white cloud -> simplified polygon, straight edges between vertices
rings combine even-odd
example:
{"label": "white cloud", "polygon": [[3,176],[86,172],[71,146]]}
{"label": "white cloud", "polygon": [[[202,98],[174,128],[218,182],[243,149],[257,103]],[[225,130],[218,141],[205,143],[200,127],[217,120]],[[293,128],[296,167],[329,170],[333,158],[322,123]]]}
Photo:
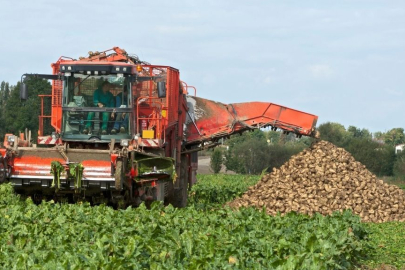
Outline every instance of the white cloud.
{"label": "white cloud", "polygon": [[393,89],[389,88],[387,88],[386,90],[385,88],[385,92],[390,95],[393,96],[399,97],[404,95],[403,91]]}
{"label": "white cloud", "polygon": [[157,31],[163,34],[182,34],[193,31],[192,30],[192,27],[188,26],[174,26],[160,25],[162,26],[157,26]]}
{"label": "white cloud", "polygon": [[270,76],[266,76],[263,81],[265,84],[270,84],[275,80]]}
{"label": "white cloud", "polygon": [[322,64],[316,64],[314,65],[310,65],[308,68],[313,78],[320,79],[326,79],[332,77],[334,73],[333,69],[328,65]]}
{"label": "white cloud", "polygon": [[171,16],[176,19],[180,19],[185,20],[183,19],[189,20],[193,20],[201,18],[201,15],[195,12],[192,13],[188,12],[185,12],[181,13],[176,13]]}
{"label": "white cloud", "polygon": [[216,76],[210,73],[208,73],[202,76],[202,82],[207,85],[215,84],[217,82],[216,77]]}

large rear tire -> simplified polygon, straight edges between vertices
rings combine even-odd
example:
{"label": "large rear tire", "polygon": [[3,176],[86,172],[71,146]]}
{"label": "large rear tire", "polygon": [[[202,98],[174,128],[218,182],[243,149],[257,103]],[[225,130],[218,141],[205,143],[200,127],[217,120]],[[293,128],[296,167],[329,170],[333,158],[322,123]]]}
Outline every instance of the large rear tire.
{"label": "large rear tire", "polygon": [[8,171],[6,159],[4,159],[4,158],[0,156],[0,184],[5,182],[7,178],[7,173]]}
{"label": "large rear tire", "polygon": [[180,170],[180,174],[173,185],[172,199],[169,201],[171,202],[173,206],[181,208],[187,206],[188,196],[188,159],[186,155],[182,155],[181,157]]}

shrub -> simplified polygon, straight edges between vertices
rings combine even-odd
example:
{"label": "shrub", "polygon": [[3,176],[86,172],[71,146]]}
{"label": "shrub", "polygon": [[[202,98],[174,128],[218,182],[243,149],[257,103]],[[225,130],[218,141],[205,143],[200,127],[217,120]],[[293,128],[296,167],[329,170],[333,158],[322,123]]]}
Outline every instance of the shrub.
{"label": "shrub", "polygon": [[223,158],[221,150],[219,148],[215,148],[211,156],[210,165],[211,168],[215,174],[220,172],[222,165],[222,160]]}

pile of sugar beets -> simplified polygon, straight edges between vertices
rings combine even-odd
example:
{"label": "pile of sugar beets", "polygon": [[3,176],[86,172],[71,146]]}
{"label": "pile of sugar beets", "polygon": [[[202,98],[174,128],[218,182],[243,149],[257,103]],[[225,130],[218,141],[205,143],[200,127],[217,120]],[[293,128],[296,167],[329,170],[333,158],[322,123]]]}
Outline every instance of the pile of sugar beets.
{"label": "pile of sugar beets", "polygon": [[397,186],[385,183],[367,170],[365,166],[358,162],[345,150],[325,141],[320,141],[315,143],[309,148],[294,156],[278,169],[274,169],[271,173],[263,176],[261,180],[240,197],[229,203],[230,207],[255,206],[259,208],[265,207],[268,214],[275,215],[278,211],[282,214],[293,211],[311,215],[316,212],[327,215],[335,211],[350,209],[361,218],[364,222],[405,221],[405,192]]}

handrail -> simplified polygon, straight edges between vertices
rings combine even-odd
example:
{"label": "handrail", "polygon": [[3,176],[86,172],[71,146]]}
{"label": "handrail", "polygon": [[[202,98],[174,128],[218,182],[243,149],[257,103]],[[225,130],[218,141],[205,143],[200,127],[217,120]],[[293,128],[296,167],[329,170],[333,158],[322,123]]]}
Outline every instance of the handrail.
{"label": "handrail", "polygon": [[194,96],[196,96],[196,87],[192,86],[189,86],[186,82],[182,81],[181,82],[183,85],[185,91],[182,92],[185,94],[189,94],[188,91],[189,87],[190,88],[194,89]]}
{"label": "handrail", "polygon": [[39,136],[43,136],[43,131],[44,123],[43,125],[44,118],[50,118],[53,116],[49,115],[44,115],[44,97],[52,97],[52,95],[38,95],[41,99],[41,112],[39,116],[39,127],[38,134]]}
{"label": "handrail", "polygon": [[[161,99],[159,97],[141,96],[137,98],[136,103],[137,110],[136,111],[137,115],[136,122],[137,122],[136,127],[136,134],[140,133],[140,128],[139,128],[141,120],[155,120],[156,122],[156,137],[159,138],[161,133],[161,128],[164,130],[160,125],[161,124],[162,116],[161,114],[157,115],[158,112],[155,110],[159,108],[159,107],[153,106],[155,107],[149,107],[153,110],[151,115],[153,115],[154,114],[158,116],[152,117],[151,118],[149,114],[149,117],[141,116],[139,115],[140,111],[140,106],[138,106],[144,102],[139,103],[140,100],[149,100],[149,101],[153,100],[153,99],[157,100]],[[162,102],[156,101],[152,101],[156,104],[160,105],[160,110],[160,111],[164,108],[164,104]],[[152,103],[150,101],[149,105]]]}

